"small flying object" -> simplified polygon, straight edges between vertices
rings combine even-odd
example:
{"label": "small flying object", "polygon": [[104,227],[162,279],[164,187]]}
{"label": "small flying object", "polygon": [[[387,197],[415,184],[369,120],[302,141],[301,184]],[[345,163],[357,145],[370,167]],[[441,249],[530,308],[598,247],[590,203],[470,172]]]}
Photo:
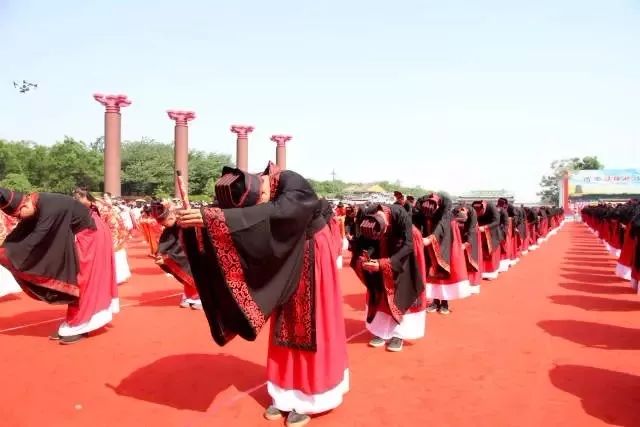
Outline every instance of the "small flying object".
{"label": "small flying object", "polygon": [[16,82],[18,81],[13,81],[14,88],[18,89],[20,93],[25,93],[29,91],[38,87],[38,85],[34,83],[29,82],[25,80],[22,80],[22,83]]}

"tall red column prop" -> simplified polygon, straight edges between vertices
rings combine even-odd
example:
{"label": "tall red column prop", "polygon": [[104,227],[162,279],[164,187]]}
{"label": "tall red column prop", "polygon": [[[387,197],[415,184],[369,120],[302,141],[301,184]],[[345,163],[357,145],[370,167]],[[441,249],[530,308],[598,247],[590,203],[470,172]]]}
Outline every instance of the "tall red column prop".
{"label": "tall red column prop", "polygon": [[569,215],[569,174],[567,173],[566,172],[561,181],[561,183],[563,191],[561,192],[562,196],[562,200],[560,201],[561,205],[565,212],[565,215]]}
{"label": "tall red column prop", "polygon": [[232,125],[230,131],[237,134],[236,151],[236,167],[241,170],[246,171],[248,170],[248,134],[254,130],[254,126],[240,125]]}
{"label": "tall red column prop", "polygon": [[105,107],[104,150],[104,191],[109,193],[113,196],[118,197],[121,195],[121,181],[120,177],[121,169],[121,119],[120,108],[132,105],[126,95],[113,95],[93,94],[94,99]]}
{"label": "tall red column prop", "polygon": [[276,142],[276,163],[282,170],[286,170],[286,146],[287,142],[291,140],[293,136],[285,135],[273,135],[270,140]]}
{"label": "tall red column prop", "polygon": [[[179,111],[169,110],[167,113],[170,119],[175,120],[174,135],[174,169],[181,171],[183,181],[185,185],[187,192],[189,191],[188,158],[189,151],[188,144],[188,122],[196,118],[194,111]],[[174,173],[174,193],[176,198],[180,198],[180,190],[177,178]]]}

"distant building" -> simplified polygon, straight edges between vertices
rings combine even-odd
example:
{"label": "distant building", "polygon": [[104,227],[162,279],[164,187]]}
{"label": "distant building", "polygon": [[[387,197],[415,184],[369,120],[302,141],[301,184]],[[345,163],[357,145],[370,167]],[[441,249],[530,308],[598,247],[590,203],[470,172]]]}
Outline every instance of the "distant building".
{"label": "distant building", "polygon": [[459,203],[463,202],[470,203],[479,200],[486,200],[496,202],[500,198],[506,198],[510,203],[514,203],[515,199],[514,194],[505,190],[473,190],[453,198]]}

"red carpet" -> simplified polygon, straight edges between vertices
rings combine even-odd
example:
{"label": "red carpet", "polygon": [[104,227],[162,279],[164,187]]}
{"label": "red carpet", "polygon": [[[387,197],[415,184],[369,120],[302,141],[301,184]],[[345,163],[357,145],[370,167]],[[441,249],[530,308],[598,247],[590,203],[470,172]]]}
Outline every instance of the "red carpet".
{"label": "red carpet", "polygon": [[[640,426],[640,297],[614,275],[615,262],[583,225],[569,224],[496,281],[483,284],[481,295],[450,304],[453,312],[448,318],[434,313],[428,316],[427,337],[396,354],[366,347],[369,336],[363,332],[363,288],[348,268],[342,273],[352,381],[351,390],[341,408],[311,421],[313,426],[404,426],[411,424],[439,426]],[[254,344],[237,339],[222,349],[211,341],[203,313],[179,308],[179,287],[157,269],[138,242],[129,250],[134,279],[121,287],[122,311],[107,330],[83,342],[67,347],[47,340],[64,311],[64,307],[48,306],[22,296],[0,298],[0,425],[13,427],[134,426],[277,426],[283,423],[263,421],[260,415],[269,398],[264,387],[267,329]]]}

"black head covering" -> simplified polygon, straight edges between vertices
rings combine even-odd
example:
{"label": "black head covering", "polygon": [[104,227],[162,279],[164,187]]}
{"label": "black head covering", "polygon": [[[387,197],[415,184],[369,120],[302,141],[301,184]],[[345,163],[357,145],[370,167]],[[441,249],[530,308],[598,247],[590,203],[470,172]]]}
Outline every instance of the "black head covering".
{"label": "black head covering", "polygon": [[0,188],[0,208],[5,214],[10,215],[14,215],[18,210],[25,196],[22,192],[17,192],[4,188]]}
{"label": "black head covering", "polygon": [[475,200],[477,201],[473,201],[471,205],[472,207],[476,212],[477,216],[481,216],[485,214],[487,210],[488,206],[488,205],[487,201],[483,200]]}
{"label": "black head covering", "polygon": [[164,203],[160,201],[153,201],[150,206],[150,213],[152,217],[159,221],[163,220],[168,216],[171,211],[171,209],[168,203]]}
{"label": "black head covering", "polygon": [[215,185],[215,192],[218,205],[221,209],[237,208],[256,205],[260,197],[261,181],[260,176],[244,172],[239,169],[225,166],[222,171],[222,175]]}
{"label": "black head covering", "polygon": [[503,198],[502,197],[498,199],[497,203],[497,207],[502,208],[508,208],[510,205],[507,198]]}
{"label": "black head covering", "polygon": [[360,224],[360,233],[366,238],[372,240],[380,240],[383,234],[385,227],[383,220],[379,216],[370,214],[371,215],[366,215]]}

